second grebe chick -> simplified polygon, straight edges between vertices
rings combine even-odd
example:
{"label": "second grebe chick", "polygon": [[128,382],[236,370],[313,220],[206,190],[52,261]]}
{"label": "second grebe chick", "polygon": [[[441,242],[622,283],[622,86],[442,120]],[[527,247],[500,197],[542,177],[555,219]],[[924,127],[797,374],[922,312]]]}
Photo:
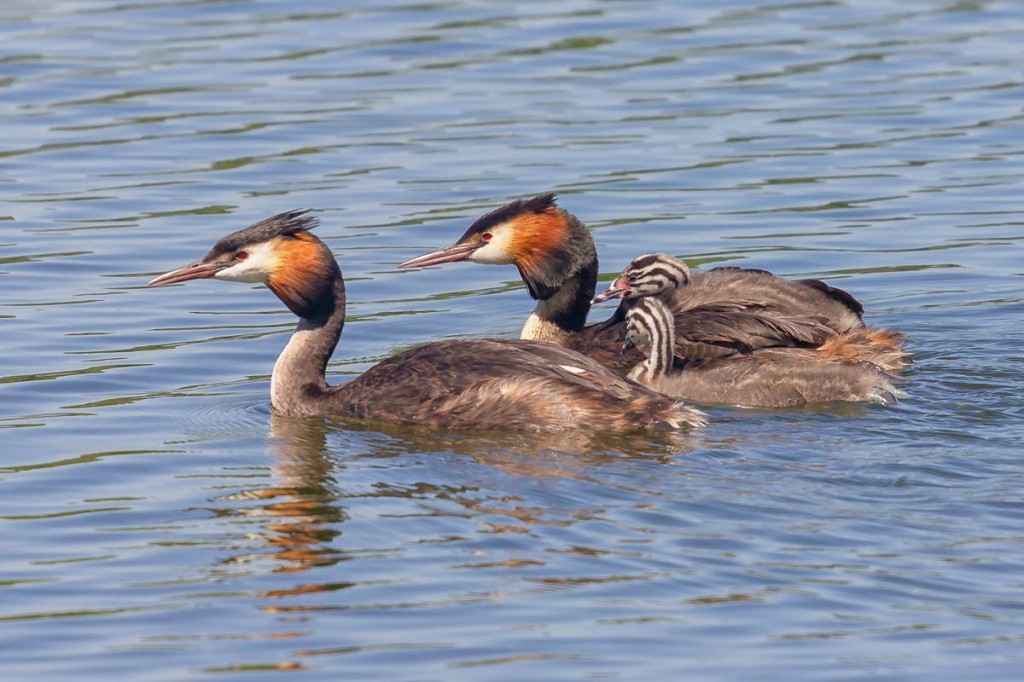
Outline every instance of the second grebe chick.
{"label": "second grebe chick", "polygon": [[827,357],[813,350],[794,348],[767,348],[723,359],[712,359],[679,367],[674,366],[674,325],[671,311],[661,298],[649,296],[631,300],[626,313],[627,321],[626,345],[647,349],[647,358],[630,371],[629,378],[664,394],[694,402],[756,407],[784,407],[836,401],[894,403],[903,392],[896,387],[894,376],[867,362],[845,362]]}
{"label": "second grebe chick", "polygon": [[562,430],[620,431],[698,427],[707,423],[701,412],[628,380],[586,356],[556,345],[515,340],[471,339],[426,343],[393,355],[344,385],[327,385],[326,366],[339,340],[345,320],[346,294],[341,271],[329,248],[309,231],[319,222],[302,210],[279,214],[220,239],[202,259],[154,278],[148,287],[208,278],[266,284],[299,319],[298,326],[275,364],[271,378],[271,404],[276,413],[295,416],[330,415],[463,429],[557,431]]}

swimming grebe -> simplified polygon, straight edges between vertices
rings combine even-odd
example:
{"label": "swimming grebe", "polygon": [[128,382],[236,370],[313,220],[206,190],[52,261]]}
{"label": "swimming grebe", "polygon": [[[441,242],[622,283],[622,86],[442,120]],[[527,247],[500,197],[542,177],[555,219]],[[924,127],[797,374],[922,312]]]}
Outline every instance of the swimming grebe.
{"label": "swimming grebe", "polygon": [[301,320],[274,367],[271,379],[271,403],[276,412],[287,415],[333,415],[456,428],[548,431],[579,428],[602,431],[696,427],[705,424],[703,413],[624,378],[586,356],[555,345],[516,340],[470,339],[426,343],[388,358],[346,384],[335,386],[326,384],[325,368],[338,342],[345,319],[345,286],[338,264],[327,246],[310,232],[319,221],[301,209],[274,216],[220,239],[203,259],[153,278],[148,287],[208,278],[264,284]]}
{"label": "swimming grebe", "polygon": [[[492,264],[515,264],[531,296],[539,302],[522,329],[521,338],[549,341],[578,350],[608,366],[623,371],[642,359],[637,353],[621,351],[625,333],[625,311],[621,308],[605,322],[585,326],[598,278],[598,262],[593,239],[580,219],[557,206],[554,193],[548,193],[529,199],[514,201],[477,219],[455,244],[400,263],[399,268],[419,267],[463,260]],[[679,352],[682,360],[730,355],[763,347],[819,347],[837,335],[864,329],[861,304],[848,293],[816,280],[789,281],[762,270],[724,267],[687,275],[686,286],[679,288],[673,307]]]}
{"label": "swimming grebe", "polygon": [[[733,357],[737,351],[746,352],[759,348],[773,346],[760,343],[767,325],[769,339],[779,330],[792,338],[797,336],[804,319],[762,314],[747,316],[741,311],[731,311],[723,321],[713,312],[721,303],[703,305],[697,334],[688,326],[680,331],[678,322],[680,307],[685,311],[703,293],[688,286],[692,280],[689,268],[680,260],[663,253],[651,253],[636,257],[609,286],[607,290],[594,298],[595,303],[620,297],[627,306],[631,300],[643,297],[657,297],[675,315],[676,357],[689,360],[718,357]],[[898,371],[906,368],[911,362],[909,354],[902,349],[903,335],[889,330],[862,328],[831,335],[823,344],[813,347],[818,357],[815,362],[832,359],[848,362],[867,362],[888,371]],[[812,358],[801,354],[792,354],[794,363],[801,357]],[[849,296],[841,290],[833,289],[837,296]],[[832,289],[823,283],[815,281],[817,286]],[[724,325],[728,328],[714,329],[715,325]],[[708,275],[724,269],[709,270]],[[851,298],[851,305],[861,305]]]}
{"label": "swimming grebe", "polygon": [[897,396],[906,394],[895,386],[894,376],[868,362],[844,362],[824,355],[817,351],[799,348],[762,348],[749,353],[688,363],[680,368],[674,364],[674,328],[672,311],[661,297],[647,296],[628,301],[626,316],[626,345],[647,349],[647,358],[629,372],[628,377],[663,394],[695,402],[758,407],[783,407],[835,401],[897,403]]}

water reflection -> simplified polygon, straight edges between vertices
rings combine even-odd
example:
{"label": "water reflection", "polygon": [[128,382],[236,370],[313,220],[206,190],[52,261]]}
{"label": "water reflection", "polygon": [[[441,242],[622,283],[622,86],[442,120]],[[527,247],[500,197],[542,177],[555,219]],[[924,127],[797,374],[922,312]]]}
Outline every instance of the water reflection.
{"label": "water reflection", "polygon": [[359,434],[373,450],[373,456],[386,457],[409,455],[449,454],[470,457],[476,462],[509,474],[534,477],[560,476],[587,479],[591,472],[605,463],[633,457],[667,460],[691,451],[703,435],[671,432],[663,433],[657,432],[622,434],[576,430],[554,433],[454,432],[408,425],[373,423],[327,418],[337,434]]}
{"label": "water reflection", "polygon": [[[370,487],[348,486],[344,482],[349,457],[382,459],[462,456],[504,475],[531,478],[564,478],[603,485],[602,468],[621,464],[624,459],[639,458],[666,465],[694,449],[693,436],[657,433],[644,438],[604,434],[570,433],[539,436],[515,434],[449,434],[423,428],[349,422],[327,417],[290,417],[271,415],[269,447],[273,485],[240,491],[216,498],[221,502],[258,502],[258,507],[222,507],[215,510],[220,517],[262,518],[260,531],[250,536],[256,547],[231,558],[228,563],[238,564],[271,558],[275,563],[272,573],[294,573],[331,565],[364,554],[366,550],[339,547],[348,516],[345,499],[401,498],[423,504],[446,507],[445,515],[489,517],[481,525],[490,532],[517,532],[532,524],[570,524],[590,502],[577,509],[559,509],[555,520],[550,509],[520,505],[510,496],[483,490],[476,480],[446,483],[375,480]],[[302,585],[263,593],[265,598],[278,598],[326,589],[316,585]],[[510,526],[494,522],[494,515],[507,517]],[[352,452],[338,451],[351,446]]]}
{"label": "water reflection", "polygon": [[[227,516],[258,516],[267,520],[261,532],[256,535],[256,544],[268,551],[235,556],[230,562],[237,563],[269,557],[276,562],[275,573],[297,572],[320,566],[330,565],[345,558],[330,546],[341,531],[331,526],[345,520],[345,509],[336,503],[337,493],[334,484],[333,462],[326,456],[325,445],[327,426],[323,419],[298,419],[275,416],[271,417],[272,433],[270,448],[274,485],[235,493],[217,498],[221,501],[257,500],[262,505],[254,509],[225,509],[217,512]],[[317,588],[300,588],[265,593],[267,597],[278,597],[311,591]]]}
{"label": "water reflection", "polygon": [[[745,433],[710,434],[649,434],[644,437],[574,432],[560,434],[452,433],[412,426],[371,423],[327,417],[292,417],[270,415],[268,447],[272,485],[249,489],[216,498],[222,502],[256,502],[259,506],[218,508],[218,516],[260,519],[261,530],[249,537],[257,546],[228,560],[235,564],[271,559],[275,562],[272,573],[295,573],[368,556],[401,554],[402,548],[357,547],[341,539],[350,518],[347,505],[392,498],[413,503],[403,505],[403,516],[444,516],[477,519],[476,527],[486,533],[522,533],[537,525],[566,527],[591,515],[595,509],[595,499],[559,500],[558,506],[547,507],[508,492],[518,485],[500,482],[503,475],[528,480],[569,480],[627,493],[641,491],[644,481],[620,480],[607,475],[639,459],[648,467],[677,466],[698,448],[712,448],[723,455],[760,450],[771,436],[760,433],[755,426]],[[831,414],[847,421],[870,417],[868,406],[842,404],[787,411],[794,426],[818,414]],[[756,422],[774,418],[784,410],[721,410],[720,423]],[[268,599],[339,588],[336,580],[327,585],[301,585],[261,593]],[[459,469],[466,477],[445,475],[440,482],[424,478],[461,459],[483,469]],[[407,473],[421,462],[437,462],[411,481]],[[804,441],[805,448],[829,448],[825,442]],[[783,449],[791,439],[776,433]]]}

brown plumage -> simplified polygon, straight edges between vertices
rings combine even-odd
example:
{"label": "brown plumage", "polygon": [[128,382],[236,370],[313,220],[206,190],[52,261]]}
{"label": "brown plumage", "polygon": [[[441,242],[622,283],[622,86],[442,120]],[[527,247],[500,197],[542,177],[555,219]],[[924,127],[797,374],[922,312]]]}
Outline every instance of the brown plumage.
{"label": "brown plumage", "polygon": [[318,223],[303,210],[277,215],[221,239],[203,259],[155,278],[148,284],[154,286],[214,277],[224,280],[265,283],[301,320],[275,364],[271,379],[271,402],[276,412],[288,415],[333,415],[456,428],[550,431],[579,428],[594,431],[626,431],[649,428],[670,429],[702,426],[706,421],[699,411],[652,391],[605,368],[594,360],[563,347],[515,340],[471,339],[426,343],[392,356],[344,385],[328,386],[325,376],[326,365],[339,339],[345,319],[345,286],[339,267],[329,249],[309,231]]}
{"label": "brown plumage", "polygon": [[673,362],[674,326],[671,310],[660,297],[646,296],[627,300],[627,344],[646,349],[647,357],[628,374],[630,378],[661,393],[694,402],[763,407],[782,407],[834,401],[895,403],[903,392],[897,388],[895,377],[871,363],[859,361],[843,361],[814,350],[798,348],[762,348],[747,354],[688,363],[681,368]]}
{"label": "brown plumage", "polygon": [[[556,206],[554,194],[548,194],[512,202],[477,219],[454,245],[406,261],[398,267],[418,267],[462,260],[495,264],[515,264],[537,305],[525,324],[520,338],[549,341],[581,352],[616,370],[624,371],[642,359],[636,351],[621,351],[625,333],[625,312],[621,307],[607,320],[587,327],[586,322],[597,281],[598,261],[592,237],[581,220]],[[790,281],[762,270],[724,267],[693,273],[683,266],[686,272],[662,274],[684,278],[676,283],[671,306],[676,320],[677,358],[682,362],[747,353],[759,348],[778,347],[816,348],[839,335],[850,334],[843,352],[853,352],[856,342],[866,339],[861,304],[848,293],[818,280]],[[598,301],[621,296],[626,284],[620,277]],[[874,347],[864,355],[876,355]]]}
{"label": "brown plumage", "polygon": [[[791,282],[762,271],[718,268],[691,276],[686,263],[665,254],[645,254],[634,259],[596,301],[620,296],[625,304],[638,297],[657,297],[672,311],[675,321],[676,357],[688,361],[731,357],[764,348],[813,348],[820,356],[850,362],[869,362],[888,371],[903,370],[910,362],[909,354],[902,350],[902,335],[894,331],[866,328],[860,318],[862,307],[849,294],[817,280]],[[821,307],[822,315],[812,315],[813,306]],[[755,297],[760,295],[770,302],[760,304]],[[815,296],[819,292],[826,297],[824,301]]]}

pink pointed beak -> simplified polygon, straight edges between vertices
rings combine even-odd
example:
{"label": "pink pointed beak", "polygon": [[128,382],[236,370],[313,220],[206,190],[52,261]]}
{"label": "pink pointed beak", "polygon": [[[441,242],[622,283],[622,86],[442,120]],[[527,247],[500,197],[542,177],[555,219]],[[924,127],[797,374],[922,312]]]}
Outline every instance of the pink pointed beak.
{"label": "pink pointed beak", "polygon": [[481,241],[463,245],[458,243],[443,248],[408,260],[398,265],[399,268],[407,268],[422,267],[465,260],[474,252],[483,246],[487,242]]}
{"label": "pink pointed beak", "polygon": [[624,297],[629,292],[630,288],[626,278],[621,275],[611,283],[608,289],[594,297],[591,303],[598,303],[610,300]]}
{"label": "pink pointed beak", "polygon": [[201,260],[160,275],[148,282],[146,286],[161,286],[184,282],[190,280],[211,278],[231,263],[219,262],[206,262]]}

